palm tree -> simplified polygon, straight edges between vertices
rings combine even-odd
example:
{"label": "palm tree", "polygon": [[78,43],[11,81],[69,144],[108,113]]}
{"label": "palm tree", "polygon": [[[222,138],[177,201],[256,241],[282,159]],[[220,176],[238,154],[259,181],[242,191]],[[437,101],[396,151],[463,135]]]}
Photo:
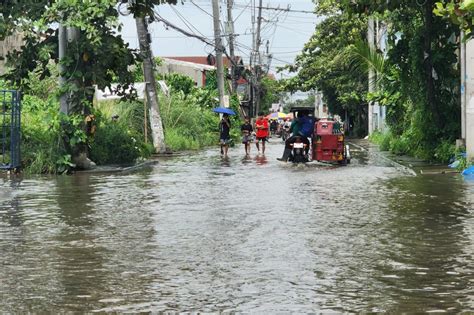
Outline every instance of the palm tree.
{"label": "palm tree", "polygon": [[349,61],[350,66],[353,71],[366,73],[368,76],[369,70],[373,70],[376,73],[371,78],[375,83],[379,83],[382,79],[386,77],[385,68],[386,68],[384,55],[379,51],[371,46],[365,41],[360,40],[355,43],[351,45],[345,53]]}

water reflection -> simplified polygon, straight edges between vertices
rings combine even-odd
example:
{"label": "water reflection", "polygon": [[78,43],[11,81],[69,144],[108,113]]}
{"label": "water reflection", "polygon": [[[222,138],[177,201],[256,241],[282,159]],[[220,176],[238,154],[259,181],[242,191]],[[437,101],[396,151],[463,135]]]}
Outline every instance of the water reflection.
{"label": "water reflection", "polygon": [[255,161],[257,165],[263,165],[267,164],[268,160],[267,162],[267,157],[264,155],[260,155],[260,154],[255,156]]}
{"label": "water reflection", "polygon": [[246,313],[377,312],[410,312],[444,311],[452,313],[472,310],[474,216],[472,210],[474,188],[453,175],[408,177],[361,151],[355,153],[353,163],[346,167],[281,163],[275,160],[281,153],[281,145],[268,144],[266,156],[252,155],[248,160],[237,154],[224,160],[213,150],[166,160],[147,170],[125,174],[80,175],[52,178],[34,178],[13,183],[4,181],[0,215],[0,281],[1,311],[6,313],[47,312],[238,312]]}
{"label": "water reflection", "polygon": [[386,185],[392,193],[389,197],[389,206],[388,211],[392,217],[386,229],[388,233],[381,241],[391,245],[378,266],[379,276],[385,285],[390,285],[405,293],[407,297],[404,301],[391,308],[390,311],[399,312],[413,311],[418,312],[439,310],[441,300],[444,310],[462,309],[463,305],[462,296],[455,293],[461,292],[472,283],[473,270],[471,257],[474,252],[469,251],[470,238],[464,227],[466,219],[470,214],[466,205],[461,202],[465,195],[465,188],[458,176],[441,175],[433,176],[427,175],[408,179],[400,178],[391,181]]}

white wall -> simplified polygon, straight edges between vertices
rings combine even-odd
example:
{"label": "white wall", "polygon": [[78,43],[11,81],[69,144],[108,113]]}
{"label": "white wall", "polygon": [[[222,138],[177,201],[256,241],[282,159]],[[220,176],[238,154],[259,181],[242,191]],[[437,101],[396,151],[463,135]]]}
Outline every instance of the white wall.
{"label": "white wall", "polygon": [[466,99],[466,140],[466,147],[467,153],[469,158],[474,159],[474,39],[466,43],[466,76],[465,87],[464,91]]}
{"label": "white wall", "polygon": [[198,87],[203,87],[203,72],[216,69],[214,66],[202,65],[189,62],[180,61],[167,58],[162,58],[162,64],[156,67],[157,71],[162,74],[178,73],[189,76],[191,78],[195,81]]}

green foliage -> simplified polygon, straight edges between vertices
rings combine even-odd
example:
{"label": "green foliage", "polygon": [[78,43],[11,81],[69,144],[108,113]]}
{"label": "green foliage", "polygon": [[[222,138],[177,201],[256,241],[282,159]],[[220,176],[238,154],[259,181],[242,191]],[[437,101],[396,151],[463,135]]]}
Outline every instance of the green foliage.
{"label": "green foliage", "polygon": [[98,127],[91,142],[91,147],[90,152],[92,160],[99,164],[129,164],[133,162],[138,158],[145,158],[150,156],[153,151],[150,135],[150,127],[147,122],[148,137],[145,143],[145,106],[143,102],[137,101],[106,101],[97,104],[96,121]]}
{"label": "green foliage", "polygon": [[279,89],[279,85],[278,81],[272,79],[267,77],[264,77],[261,81],[261,97],[260,110],[265,111],[263,112],[268,112],[268,111],[273,103],[278,103],[278,102],[280,98]]}
{"label": "green foliage", "polygon": [[436,15],[444,17],[452,23],[457,25],[461,25],[466,35],[466,41],[474,36],[474,0],[451,0],[449,1],[441,1],[437,2],[435,7],[433,11]]}
{"label": "green foliage", "polygon": [[195,87],[195,82],[189,77],[188,76],[176,73],[172,73],[165,76],[165,80],[168,86],[174,91],[178,92],[180,91],[184,93],[184,95],[188,95],[192,92]]}
{"label": "green foliage", "polygon": [[191,98],[190,102],[197,104],[202,108],[206,108],[210,110],[213,108],[218,106],[218,93],[217,89],[209,88],[205,87],[207,88],[203,88],[195,89],[192,94],[193,95],[187,96]]}
{"label": "green foliage", "polygon": [[25,172],[31,174],[50,173],[54,174],[66,171],[64,167],[65,163],[64,157],[67,153],[62,141],[61,117],[58,110],[59,104],[51,98],[44,100],[34,96],[25,95],[22,104],[22,141],[21,146],[22,166]]}
{"label": "green foliage", "polygon": [[217,75],[216,70],[206,71],[206,78],[205,87],[209,89],[217,89]]}
{"label": "green foliage", "polygon": [[369,140],[374,143],[378,144],[381,151],[389,151],[390,149],[390,142],[392,137],[393,137],[391,133],[390,132],[382,133],[378,131],[376,131],[370,135]]}
{"label": "green foliage", "polygon": [[466,156],[464,151],[462,151],[459,149],[458,148],[455,152],[454,158],[455,162],[457,160],[460,162],[458,166],[455,168],[460,172],[473,165],[473,160],[469,161]]}
{"label": "green foliage", "polygon": [[434,157],[439,161],[443,163],[446,163],[450,161],[456,154],[456,147],[454,143],[450,141],[443,141],[436,147]]}
{"label": "green foliage", "polygon": [[149,0],[145,1],[132,1],[130,5],[128,7],[131,13],[132,13],[136,16],[147,16],[154,17],[154,8],[156,5],[167,4],[177,4],[178,0]]}
{"label": "green foliage", "polygon": [[395,154],[400,155],[405,155],[410,153],[410,142],[408,138],[404,136],[396,137],[395,136],[391,138],[390,143],[390,151]]}
{"label": "green foliage", "polygon": [[[323,92],[331,112],[336,113],[346,109],[354,119],[356,128],[366,124],[367,99],[386,107],[386,122],[390,129],[390,133],[377,140],[396,154],[409,154],[426,159],[444,159],[449,151],[444,143],[452,143],[460,134],[459,80],[456,39],[459,34],[459,28],[437,16],[433,15],[434,1],[425,1],[421,3],[414,1],[347,1],[323,0],[316,3],[316,12],[328,16],[323,22],[317,25],[315,33],[305,47],[305,51],[296,59],[296,67],[288,67],[292,70],[299,70],[298,76],[288,81],[287,88],[317,88]],[[365,42],[367,23],[369,17],[377,18],[386,25],[387,43],[388,50],[384,54],[369,47]],[[377,92],[366,94],[368,68],[375,70]],[[467,10],[468,3],[464,2],[458,7],[452,5],[452,1],[443,1],[445,8],[464,14],[461,10]]]}
{"label": "green foliage", "polygon": [[367,75],[369,74],[369,69],[374,71],[376,74],[373,79],[375,81],[372,83],[377,83],[377,78],[380,80],[385,73],[385,59],[383,55],[378,51],[374,48],[370,47],[368,43],[364,41],[360,40],[353,44],[344,52],[348,54],[347,56],[350,66],[354,71],[363,73]]}
{"label": "green foliage", "polygon": [[282,81],[282,88],[287,91],[292,92],[299,90],[308,91],[316,89],[322,93],[331,113],[345,117],[346,112],[353,122],[355,126],[361,129],[360,133],[366,134],[367,113],[364,105],[368,84],[368,79],[366,74],[362,72],[350,71],[352,61],[347,52],[351,46],[362,40],[366,34],[367,16],[363,14],[354,16],[344,9],[342,2],[331,0],[317,1],[315,11],[325,17],[316,27],[315,32],[305,46],[302,53],[295,59],[295,65],[285,67],[288,71],[299,72],[295,77]]}
{"label": "green foliage", "polygon": [[140,155],[140,149],[137,142],[137,139],[119,124],[108,120],[102,120],[99,124],[93,140],[91,143],[90,158],[98,164],[132,164]]}
{"label": "green foliage", "polygon": [[[211,108],[207,107],[205,101],[204,104],[196,102],[197,98],[194,94],[186,98],[183,92],[172,92],[169,98],[160,93],[160,107],[165,133],[165,141],[168,147],[173,150],[196,149],[218,143],[218,130],[219,116],[211,111]],[[197,93],[201,95],[202,91]]]}

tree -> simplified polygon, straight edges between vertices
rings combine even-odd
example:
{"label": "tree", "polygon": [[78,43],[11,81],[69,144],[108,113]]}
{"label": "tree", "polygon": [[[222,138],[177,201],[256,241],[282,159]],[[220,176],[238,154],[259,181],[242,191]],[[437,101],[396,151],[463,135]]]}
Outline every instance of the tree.
{"label": "tree", "polygon": [[357,7],[348,5],[347,9],[358,14],[369,14],[384,20],[388,26],[387,33],[387,44],[388,48],[383,61],[382,79],[379,92],[369,97],[378,101],[387,108],[387,121],[393,134],[404,142],[405,152],[431,159],[437,147],[441,145],[443,141],[449,142],[459,136],[460,124],[458,100],[459,96],[459,83],[458,66],[456,54],[456,39],[459,35],[459,30],[454,26],[433,14],[434,1],[428,0],[422,3],[410,1],[394,1]]}
{"label": "tree", "polygon": [[[286,68],[292,71],[299,72],[297,76],[285,82],[286,88],[291,91],[297,89],[308,90],[316,88],[322,92],[331,112],[340,114],[341,110],[348,110],[351,115],[360,119],[354,125],[365,125],[366,113],[366,98],[378,102],[387,109],[387,121],[394,136],[394,146],[403,143],[404,149],[398,152],[409,153],[431,159],[437,147],[458,137],[460,129],[459,109],[459,78],[456,51],[456,39],[459,35],[459,29],[441,18],[433,15],[434,0],[420,2],[408,0],[393,1],[377,0],[362,0],[358,1],[346,0],[321,0],[316,3],[316,13],[325,18],[316,28],[315,32],[301,54],[296,59],[295,65]],[[388,48],[384,53],[366,50],[359,44],[365,40],[367,28],[367,20],[369,16],[384,21],[387,26],[385,38]],[[380,77],[378,93],[367,94],[367,68],[354,69],[354,59],[346,52],[358,50],[359,55],[374,66],[378,64]],[[464,1],[465,17],[468,18],[468,7]],[[443,1],[445,8],[453,1]]]}
{"label": "tree", "polygon": [[[116,93],[123,96],[133,82],[134,76],[129,67],[135,65],[140,56],[135,50],[130,49],[128,45],[116,31],[121,27],[118,21],[117,0],[90,1],[72,0],[59,0],[55,1],[43,0],[24,0],[20,1],[4,0],[0,2],[0,39],[13,32],[21,32],[24,36],[25,43],[21,52],[14,52],[7,56],[11,71],[6,74],[5,78],[15,83],[17,87],[27,90],[23,80],[33,68],[41,72],[41,76],[46,77],[50,75],[47,64],[52,61],[57,64],[61,63],[64,69],[62,75],[68,78],[63,91],[69,95],[71,114],[87,116],[90,112],[94,91],[94,84],[103,89],[111,86],[111,82],[119,82]],[[53,27],[59,23],[69,28],[78,30],[77,39],[69,43],[66,57],[60,62],[58,54],[58,30]],[[149,0],[144,2],[134,1],[130,7],[131,12],[138,16],[153,16],[153,6],[164,3],[176,4],[176,0]],[[76,149],[71,147],[71,152]]]}
{"label": "tree", "polygon": [[471,39],[474,35],[474,0],[452,0],[450,1],[442,1],[436,2],[436,6],[434,10],[435,14],[449,18],[452,23],[455,24],[460,25],[464,31],[467,39]]}
{"label": "tree", "polygon": [[283,86],[285,90],[292,92],[297,90],[308,91],[317,89],[323,93],[325,101],[328,105],[330,111],[343,117],[346,111],[360,127],[359,134],[363,135],[366,131],[366,123],[367,115],[365,107],[366,102],[365,97],[367,90],[367,76],[362,73],[350,73],[350,60],[344,52],[354,43],[361,40],[365,34],[367,17],[362,15],[355,17],[349,12],[343,9],[342,3],[335,1],[323,0],[316,3],[316,12],[325,19],[316,26],[315,32],[305,46],[301,54],[296,57],[295,65],[286,67],[287,70],[299,73],[295,77],[283,81]]}
{"label": "tree", "polygon": [[277,103],[280,98],[278,81],[275,80],[268,77],[263,77],[260,83],[260,111],[267,112],[271,107],[273,103]]}

